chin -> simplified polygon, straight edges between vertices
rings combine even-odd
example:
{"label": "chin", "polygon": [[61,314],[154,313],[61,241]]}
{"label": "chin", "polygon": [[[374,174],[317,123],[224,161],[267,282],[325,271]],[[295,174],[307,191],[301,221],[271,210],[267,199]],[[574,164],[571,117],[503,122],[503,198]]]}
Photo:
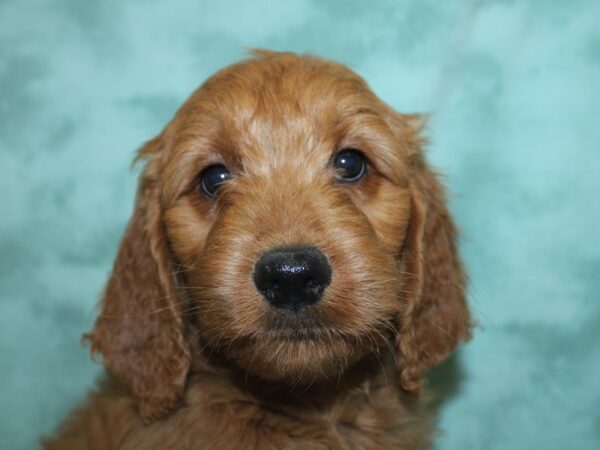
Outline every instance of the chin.
{"label": "chin", "polygon": [[309,385],[338,378],[352,366],[365,357],[376,356],[382,351],[383,339],[373,337],[344,335],[330,330],[317,332],[306,330],[289,330],[286,332],[266,333],[262,336],[237,340],[231,344],[224,346],[223,353],[226,358],[247,374],[267,381],[295,386]]}

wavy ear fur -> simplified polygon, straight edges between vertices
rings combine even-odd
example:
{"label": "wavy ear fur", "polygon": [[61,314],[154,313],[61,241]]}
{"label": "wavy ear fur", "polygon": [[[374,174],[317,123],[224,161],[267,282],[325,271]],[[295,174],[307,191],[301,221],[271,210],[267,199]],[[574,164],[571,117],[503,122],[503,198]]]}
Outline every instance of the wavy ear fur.
{"label": "wavy ear fur", "polygon": [[101,312],[96,321],[94,329],[86,336],[91,342],[92,353],[101,353],[105,367],[119,379],[128,385],[137,399],[141,416],[147,422],[157,419],[172,410],[181,399],[190,362],[189,350],[184,342],[180,308],[176,300],[175,285],[170,256],[163,226],[157,183],[159,156],[162,146],[160,135],[146,144],[140,151],[139,158],[147,159],[147,163],[141,175],[135,208],[119,250],[101,305]]}
{"label": "wavy ear fur", "polygon": [[447,207],[443,188],[421,154],[418,132],[424,124],[424,120],[416,116],[400,117],[404,143],[411,147],[411,176],[410,183],[412,196],[411,217],[402,255],[402,269],[407,275],[403,299],[406,303],[406,308],[399,322],[397,345],[399,349],[399,371],[402,388],[410,392],[418,392],[421,386],[423,374],[426,369],[438,364],[451,354],[460,342],[470,337],[471,321],[465,297],[466,280],[456,247],[457,234]]}

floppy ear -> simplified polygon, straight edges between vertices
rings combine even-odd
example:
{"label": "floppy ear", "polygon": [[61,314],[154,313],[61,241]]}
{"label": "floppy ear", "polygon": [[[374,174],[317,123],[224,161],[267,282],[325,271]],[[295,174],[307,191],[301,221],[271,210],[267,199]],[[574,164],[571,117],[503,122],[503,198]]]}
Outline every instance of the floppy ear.
{"label": "floppy ear", "polygon": [[141,416],[147,423],[169,412],[181,399],[189,364],[189,351],[184,341],[180,308],[176,299],[170,256],[163,226],[157,183],[159,156],[162,147],[160,135],[146,144],[137,157],[148,161],[140,177],[135,208],[119,250],[101,305],[101,312],[96,321],[94,329],[86,337],[91,343],[92,353],[100,352],[107,369],[130,387],[137,400]]}
{"label": "floppy ear", "polygon": [[[421,387],[423,374],[426,369],[436,365],[449,356],[460,342],[470,337],[471,320],[465,297],[466,280],[456,248],[456,231],[447,207],[443,188],[421,154],[418,129],[410,123],[420,119],[415,116],[405,116],[402,123],[405,143],[411,147],[410,164],[411,216],[402,254],[401,266],[406,278],[402,298],[406,307],[399,321],[397,344],[400,354],[398,360],[401,385],[405,390],[417,393]],[[418,126],[423,126],[422,120]]]}

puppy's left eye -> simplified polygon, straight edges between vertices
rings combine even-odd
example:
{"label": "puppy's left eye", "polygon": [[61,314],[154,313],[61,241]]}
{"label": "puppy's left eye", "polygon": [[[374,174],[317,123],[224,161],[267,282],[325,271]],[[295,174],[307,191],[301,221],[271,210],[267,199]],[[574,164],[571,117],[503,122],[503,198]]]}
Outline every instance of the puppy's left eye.
{"label": "puppy's left eye", "polygon": [[339,151],[335,157],[333,164],[336,178],[340,181],[347,182],[355,182],[362,178],[366,172],[366,158],[360,151],[353,149],[344,149]]}
{"label": "puppy's left eye", "polygon": [[205,194],[211,198],[216,196],[219,186],[231,178],[231,174],[225,166],[221,164],[217,164],[208,167],[201,172],[199,180],[200,187]]}

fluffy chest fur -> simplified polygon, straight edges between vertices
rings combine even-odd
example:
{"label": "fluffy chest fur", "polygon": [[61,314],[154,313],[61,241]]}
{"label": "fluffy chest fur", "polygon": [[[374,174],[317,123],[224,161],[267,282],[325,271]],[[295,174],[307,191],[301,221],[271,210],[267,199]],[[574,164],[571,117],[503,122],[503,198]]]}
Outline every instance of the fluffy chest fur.
{"label": "fluffy chest fur", "polygon": [[302,405],[271,401],[266,403],[234,385],[220,374],[204,373],[193,377],[182,406],[169,417],[151,424],[144,424],[137,412],[134,400],[125,387],[112,380],[106,381],[99,392],[91,394],[89,403],[66,422],[61,437],[45,443],[48,450],[71,448],[100,450],[197,449],[286,449],[311,450],[354,449],[358,450],[381,449],[425,449],[431,438],[427,415],[423,410],[420,400],[409,397],[378,379],[367,381],[319,407],[307,403]]}

